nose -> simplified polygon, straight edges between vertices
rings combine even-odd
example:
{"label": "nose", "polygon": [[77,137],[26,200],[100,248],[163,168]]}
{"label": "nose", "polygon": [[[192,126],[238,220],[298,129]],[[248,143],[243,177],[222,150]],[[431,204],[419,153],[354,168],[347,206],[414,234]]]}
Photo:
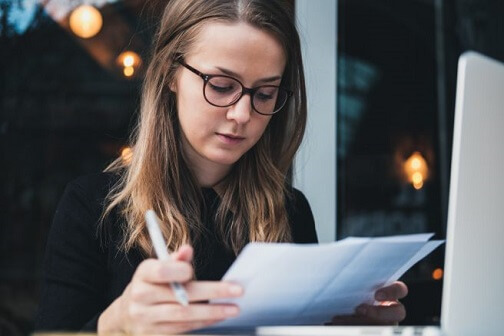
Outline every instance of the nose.
{"label": "nose", "polygon": [[237,102],[229,107],[227,113],[227,119],[231,120],[235,120],[237,124],[245,124],[250,121],[251,113],[253,113],[251,103],[251,98],[250,94],[244,94]]}

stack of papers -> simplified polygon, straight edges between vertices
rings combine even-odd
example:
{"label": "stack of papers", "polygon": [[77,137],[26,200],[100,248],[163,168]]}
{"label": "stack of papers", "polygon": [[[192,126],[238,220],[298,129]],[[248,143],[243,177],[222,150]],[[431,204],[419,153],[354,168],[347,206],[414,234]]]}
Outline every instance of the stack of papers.
{"label": "stack of papers", "polygon": [[205,330],[249,328],[264,325],[295,325],[322,324],[329,321],[336,315],[353,314],[356,307],[363,303],[374,304],[374,291],[395,281],[415,264],[444,242],[439,240],[429,241],[433,234],[416,234],[375,238],[359,238],[351,237],[334,243],[322,244],[251,243],[246,246],[225,275],[222,280],[238,283],[243,286],[245,292],[241,298],[212,300],[211,303],[233,303],[240,307],[240,315],[221,322]]}

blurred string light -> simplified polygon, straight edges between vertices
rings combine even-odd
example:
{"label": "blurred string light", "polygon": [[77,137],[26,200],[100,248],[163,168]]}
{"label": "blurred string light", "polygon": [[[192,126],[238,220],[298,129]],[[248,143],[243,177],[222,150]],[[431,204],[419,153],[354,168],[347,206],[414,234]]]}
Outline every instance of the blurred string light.
{"label": "blurred string light", "polygon": [[136,53],[132,51],[126,51],[122,53],[117,57],[117,62],[119,66],[123,68],[123,73],[125,77],[131,77],[133,76],[140,66],[142,62],[141,57]]}
{"label": "blurred string light", "polygon": [[417,190],[422,189],[424,182],[428,177],[428,166],[426,161],[420,152],[414,152],[404,163],[404,170],[408,180],[413,186]]}
{"label": "blurred string light", "polygon": [[96,8],[90,5],[80,5],[72,11],[70,15],[69,22],[70,27],[73,33],[78,36],[85,39],[90,38],[96,35],[101,30],[103,23],[103,19],[100,11]]}

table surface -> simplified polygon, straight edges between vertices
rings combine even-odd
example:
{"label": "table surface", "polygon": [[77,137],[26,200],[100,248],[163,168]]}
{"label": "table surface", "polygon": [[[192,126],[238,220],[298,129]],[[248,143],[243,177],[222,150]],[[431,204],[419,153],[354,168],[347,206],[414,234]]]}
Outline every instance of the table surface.
{"label": "table surface", "polygon": [[[420,336],[442,336],[443,334],[439,327],[433,326],[280,326],[274,327],[261,327],[257,329],[255,333],[253,331],[247,332],[231,332],[208,334],[199,333],[189,334],[181,334],[184,336],[219,336],[223,335],[230,336],[232,335],[237,336],[329,336]],[[51,333],[45,332],[43,333],[36,333],[31,336],[98,336],[94,333]],[[100,336],[117,336],[125,334],[108,334],[104,335],[100,334]]]}

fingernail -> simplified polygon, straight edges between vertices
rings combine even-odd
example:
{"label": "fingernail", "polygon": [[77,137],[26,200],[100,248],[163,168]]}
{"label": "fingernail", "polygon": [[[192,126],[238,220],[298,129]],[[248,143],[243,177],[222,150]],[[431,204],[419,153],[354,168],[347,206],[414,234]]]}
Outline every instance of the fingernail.
{"label": "fingernail", "polygon": [[235,285],[233,285],[229,287],[229,293],[232,295],[241,295],[243,293],[243,289],[239,286]]}
{"label": "fingernail", "polygon": [[381,301],[385,300],[386,298],[383,292],[377,292],[375,296],[376,300]]}
{"label": "fingernail", "polygon": [[360,315],[366,315],[367,311],[367,310],[366,306],[360,306],[356,309],[356,313]]}
{"label": "fingernail", "polygon": [[230,316],[234,316],[238,314],[239,312],[238,308],[236,307],[226,307],[225,310],[224,309],[226,315]]}

